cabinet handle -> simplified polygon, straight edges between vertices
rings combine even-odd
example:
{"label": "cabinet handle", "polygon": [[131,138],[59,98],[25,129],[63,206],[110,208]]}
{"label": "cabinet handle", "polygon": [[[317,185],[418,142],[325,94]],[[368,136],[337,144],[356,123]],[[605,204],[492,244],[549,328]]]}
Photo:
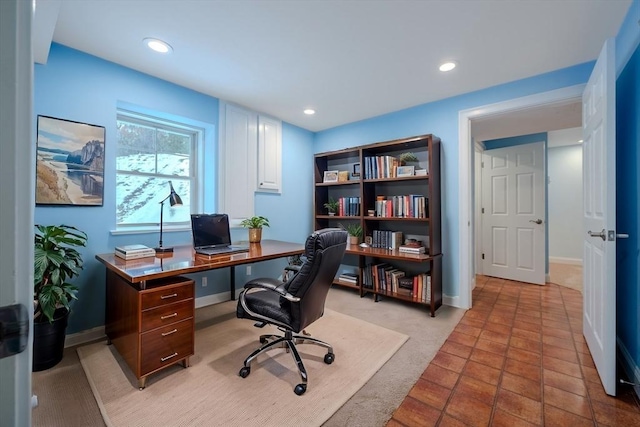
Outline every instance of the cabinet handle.
{"label": "cabinet handle", "polygon": [[168,332],[160,334],[164,337],[165,337],[172,334],[177,332],[178,330],[176,329],[174,329]]}
{"label": "cabinet handle", "polygon": [[174,353],[168,356],[164,357],[161,358],[161,362],[167,361],[168,360],[178,355],[177,351],[176,353],[175,351]]}
{"label": "cabinet handle", "polygon": [[172,293],[174,294],[166,295],[162,295],[160,298],[164,300],[165,299],[176,297],[179,295],[176,293]]}
{"label": "cabinet handle", "polygon": [[161,320],[165,320],[170,318],[175,317],[177,316],[177,312],[173,312],[175,313],[169,315],[161,316]]}

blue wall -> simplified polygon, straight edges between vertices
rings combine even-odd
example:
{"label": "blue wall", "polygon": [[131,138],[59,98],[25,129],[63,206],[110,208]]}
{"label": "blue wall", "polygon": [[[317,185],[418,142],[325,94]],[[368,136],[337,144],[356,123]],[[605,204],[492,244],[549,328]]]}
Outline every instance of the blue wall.
{"label": "blue wall", "polygon": [[459,210],[458,201],[458,113],[462,110],[575,85],[586,83],[595,63],[590,62],[569,68],[434,102],[320,132],[316,136],[314,149],[316,153],[376,142],[430,133],[440,137],[442,141],[442,215],[443,291],[446,296],[456,296],[460,294],[459,284],[458,239]]}
{"label": "blue wall", "polygon": [[[217,172],[216,161],[219,100],[214,98],[53,43],[46,65],[36,64],[34,79],[34,113],[104,126],[106,130],[105,153],[105,184],[104,203],[102,207],[79,207],[37,206],[35,210],[35,224],[69,224],[86,231],[89,237],[88,246],[82,251],[85,262],[85,269],[75,283],[80,288],[78,302],[74,304],[67,333],[72,333],[104,325],[104,269],[94,258],[95,254],[111,252],[116,244],[139,243],[155,247],[159,234],[114,235],[110,232],[115,229],[115,185],[108,185],[115,182],[116,115],[118,106],[196,125],[205,129],[205,198],[203,212],[215,212],[217,188],[216,180]],[[285,123],[283,127],[283,191],[281,195],[260,194],[255,197],[256,213],[270,218],[271,228],[265,229],[264,238],[276,237],[302,243],[312,227],[309,211],[313,199],[310,191],[312,179],[308,172],[308,165],[300,159],[312,159],[312,133]],[[225,269],[206,273],[210,287],[205,288],[197,287],[196,297],[228,291],[229,272]],[[164,233],[165,244],[172,245],[191,242],[190,231]],[[277,274],[287,260],[266,262],[256,268],[258,273],[267,268],[270,274]],[[246,229],[232,230],[233,240],[246,240]],[[237,282],[240,286],[245,282],[244,269],[238,269]],[[282,215],[283,212],[303,213],[301,218]]]}
{"label": "blue wall", "polygon": [[640,161],[640,48],[636,47],[635,52],[617,80],[616,89],[616,183],[617,187],[616,200],[616,232],[629,234],[629,238],[617,240],[616,244],[617,302],[617,333],[619,341],[635,364],[635,371],[640,374],[640,198],[640,175],[638,168]]}

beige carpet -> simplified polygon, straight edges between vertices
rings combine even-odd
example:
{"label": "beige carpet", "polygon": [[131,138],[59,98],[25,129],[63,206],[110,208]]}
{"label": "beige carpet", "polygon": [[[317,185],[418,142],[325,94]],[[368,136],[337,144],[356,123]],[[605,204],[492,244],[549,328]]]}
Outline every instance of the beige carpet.
{"label": "beige carpet", "polygon": [[583,269],[581,265],[568,264],[562,263],[553,263],[549,262],[549,274],[551,283],[577,290],[582,292],[583,284]]}
{"label": "beige carpet", "polygon": [[244,358],[259,345],[257,338],[261,333],[278,332],[273,328],[256,329],[251,321],[229,318],[196,331],[196,348],[189,369],[175,366],[148,378],[146,390],[138,391],[136,380],[112,346],[108,346],[103,342],[77,348],[79,357],[107,426],[157,426],[161,425],[182,426],[320,426],[370,379],[401,346],[408,339],[406,335],[327,309],[324,317],[306,329],[315,337],[327,339],[333,345],[337,360],[331,365],[326,365],[322,359],[327,350],[311,345],[298,346],[309,375],[308,389],[303,396],[294,395],[293,388],[300,380],[291,355],[281,350],[273,350],[254,361],[251,374],[244,380],[237,375]]}

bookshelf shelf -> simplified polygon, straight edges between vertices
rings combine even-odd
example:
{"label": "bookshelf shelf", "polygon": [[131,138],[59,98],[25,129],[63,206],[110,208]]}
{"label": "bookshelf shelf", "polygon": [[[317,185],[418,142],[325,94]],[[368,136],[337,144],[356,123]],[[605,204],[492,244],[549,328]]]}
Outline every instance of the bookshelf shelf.
{"label": "bookshelf shelf", "polygon": [[[314,228],[318,229],[329,227],[339,227],[341,221],[360,221],[365,236],[378,238],[386,232],[401,232],[403,240],[409,238],[423,241],[427,251],[422,254],[402,253],[395,249],[388,249],[389,242],[375,241],[387,247],[362,247],[355,245],[348,245],[346,253],[357,260],[358,285],[336,279],[333,284],[359,290],[361,296],[372,293],[376,302],[380,295],[427,306],[432,317],[442,304],[441,204],[440,175],[440,139],[432,135],[422,135],[414,137],[375,143],[315,155]],[[427,295],[423,295],[419,298],[408,291],[398,293],[393,290],[401,274],[408,276],[424,275],[429,278],[430,287]],[[356,215],[344,215],[328,216],[324,204],[330,199],[342,198],[357,201]],[[419,159],[411,164],[415,170],[421,170],[423,174],[398,177],[399,155],[410,151]],[[323,183],[324,171],[354,171],[356,163],[360,165],[360,177],[353,177],[350,172],[350,181]],[[382,266],[395,275],[388,285],[377,278],[373,281],[367,272],[374,266]]]}

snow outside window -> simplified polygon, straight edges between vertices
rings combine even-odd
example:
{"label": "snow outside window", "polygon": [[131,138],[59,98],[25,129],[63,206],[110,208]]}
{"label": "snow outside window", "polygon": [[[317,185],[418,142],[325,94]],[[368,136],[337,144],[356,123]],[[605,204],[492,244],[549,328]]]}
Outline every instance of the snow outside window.
{"label": "snow outside window", "polygon": [[120,111],[117,118],[116,197],[116,222],[118,228],[159,226],[160,217],[160,202],[170,194],[170,181],[183,202],[182,207],[171,207],[167,200],[164,204],[164,226],[190,226],[190,215],[197,198],[196,153],[201,132],[197,129],[182,125],[144,116],[126,114]]}

